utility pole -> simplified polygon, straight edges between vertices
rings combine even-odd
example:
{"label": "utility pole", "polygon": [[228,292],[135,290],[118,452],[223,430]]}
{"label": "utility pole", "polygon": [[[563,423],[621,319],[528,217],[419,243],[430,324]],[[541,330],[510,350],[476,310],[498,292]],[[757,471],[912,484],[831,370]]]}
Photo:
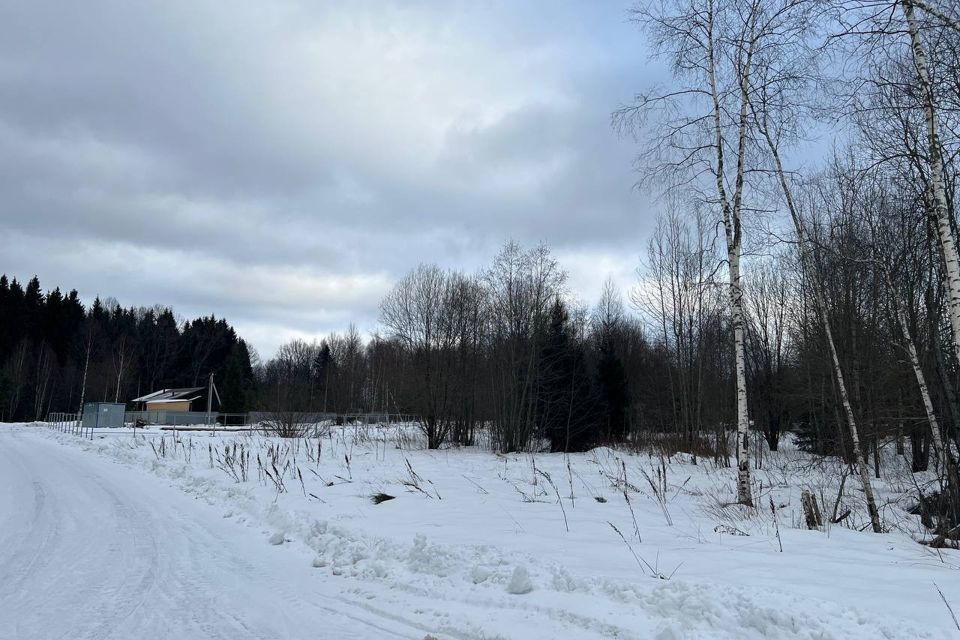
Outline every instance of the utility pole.
{"label": "utility pole", "polygon": [[214,376],[213,372],[210,372],[208,380],[208,387],[207,410],[207,415],[206,417],[208,425],[210,422],[210,418],[212,411],[212,405],[214,384],[213,381]]}
{"label": "utility pole", "polygon": [[207,422],[209,425],[212,421],[214,432],[216,429],[217,418],[213,414],[213,409],[212,402],[215,395],[219,407],[222,409],[222,401],[214,382],[214,373],[210,372],[208,379],[207,415]]}

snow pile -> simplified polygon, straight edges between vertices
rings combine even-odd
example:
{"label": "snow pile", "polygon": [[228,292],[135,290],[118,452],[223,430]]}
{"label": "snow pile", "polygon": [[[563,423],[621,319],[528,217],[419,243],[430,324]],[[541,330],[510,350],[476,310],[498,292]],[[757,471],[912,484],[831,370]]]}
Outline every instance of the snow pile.
{"label": "snow pile", "polygon": [[507,586],[507,592],[511,594],[520,595],[529,593],[534,589],[528,572],[526,568],[518,565],[515,569]]}

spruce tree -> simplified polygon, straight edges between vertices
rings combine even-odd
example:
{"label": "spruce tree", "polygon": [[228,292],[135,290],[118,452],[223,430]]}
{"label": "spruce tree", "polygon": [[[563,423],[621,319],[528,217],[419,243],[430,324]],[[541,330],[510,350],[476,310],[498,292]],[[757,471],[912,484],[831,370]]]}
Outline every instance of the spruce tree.
{"label": "spruce tree", "polygon": [[239,343],[232,348],[226,363],[221,395],[222,399],[221,411],[229,413],[239,413],[247,410],[247,382],[245,378],[244,363],[245,354],[241,352],[241,347]]}
{"label": "spruce tree", "polygon": [[606,331],[600,337],[598,347],[597,368],[598,417],[606,436],[613,441],[623,441],[627,432],[627,409],[629,401],[625,369],[616,349],[615,337],[612,332]]}
{"label": "spruce tree", "polygon": [[592,413],[594,402],[583,349],[571,333],[566,305],[558,297],[553,305],[541,355],[541,381],[538,399],[538,419],[541,435],[550,442],[551,451],[583,451],[596,442],[595,420]]}
{"label": "spruce tree", "polygon": [[313,373],[315,384],[318,394],[318,404],[324,412],[328,412],[328,402],[330,399],[330,391],[331,381],[334,377],[335,365],[329,344],[326,340],[323,340],[315,358],[313,365]]}

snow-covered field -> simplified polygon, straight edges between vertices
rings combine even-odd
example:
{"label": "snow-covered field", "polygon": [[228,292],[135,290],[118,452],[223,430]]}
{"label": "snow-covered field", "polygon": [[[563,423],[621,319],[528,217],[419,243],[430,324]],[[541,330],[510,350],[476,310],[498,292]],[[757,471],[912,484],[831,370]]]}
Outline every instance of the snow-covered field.
{"label": "snow-covered field", "polygon": [[[752,515],[733,505],[733,471],[680,453],[669,460],[605,449],[579,454],[498,455],[479,449],[424,450],[414,430],[403,427],[341,427],[320,438],[290,441],[234,433],[113,431],[85,440],[38,425],[0,425],[0,639],[401,638],[523,638],[950,638],[959,633],[937,588],[960,610],[960,553],[917,545],[922,528],[906,511],[914,482],[904,460],[888,451],[878,486],[887,534],[856,531],[866,524],[854,479],[847,479],[838,513],[853,511],[842,523],[815,532],[802,529],[800,490],[809,488],[832,512],[843,468],[834,461],[819,462],[789,446],[765,458],[754,479],[762,508]],[[395,498],[376,504],[370,497],[382,493]]]}

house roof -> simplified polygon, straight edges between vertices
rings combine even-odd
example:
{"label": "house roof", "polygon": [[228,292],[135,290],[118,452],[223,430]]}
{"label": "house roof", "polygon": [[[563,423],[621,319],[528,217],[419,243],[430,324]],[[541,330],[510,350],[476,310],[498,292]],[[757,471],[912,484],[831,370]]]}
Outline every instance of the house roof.
{"label": "house roof", "polygon": [[204,387],[194,387],[192,388],[164,389],[133,399],[132,402],[159,402],[182,401],[192,401],[201,398]]}

